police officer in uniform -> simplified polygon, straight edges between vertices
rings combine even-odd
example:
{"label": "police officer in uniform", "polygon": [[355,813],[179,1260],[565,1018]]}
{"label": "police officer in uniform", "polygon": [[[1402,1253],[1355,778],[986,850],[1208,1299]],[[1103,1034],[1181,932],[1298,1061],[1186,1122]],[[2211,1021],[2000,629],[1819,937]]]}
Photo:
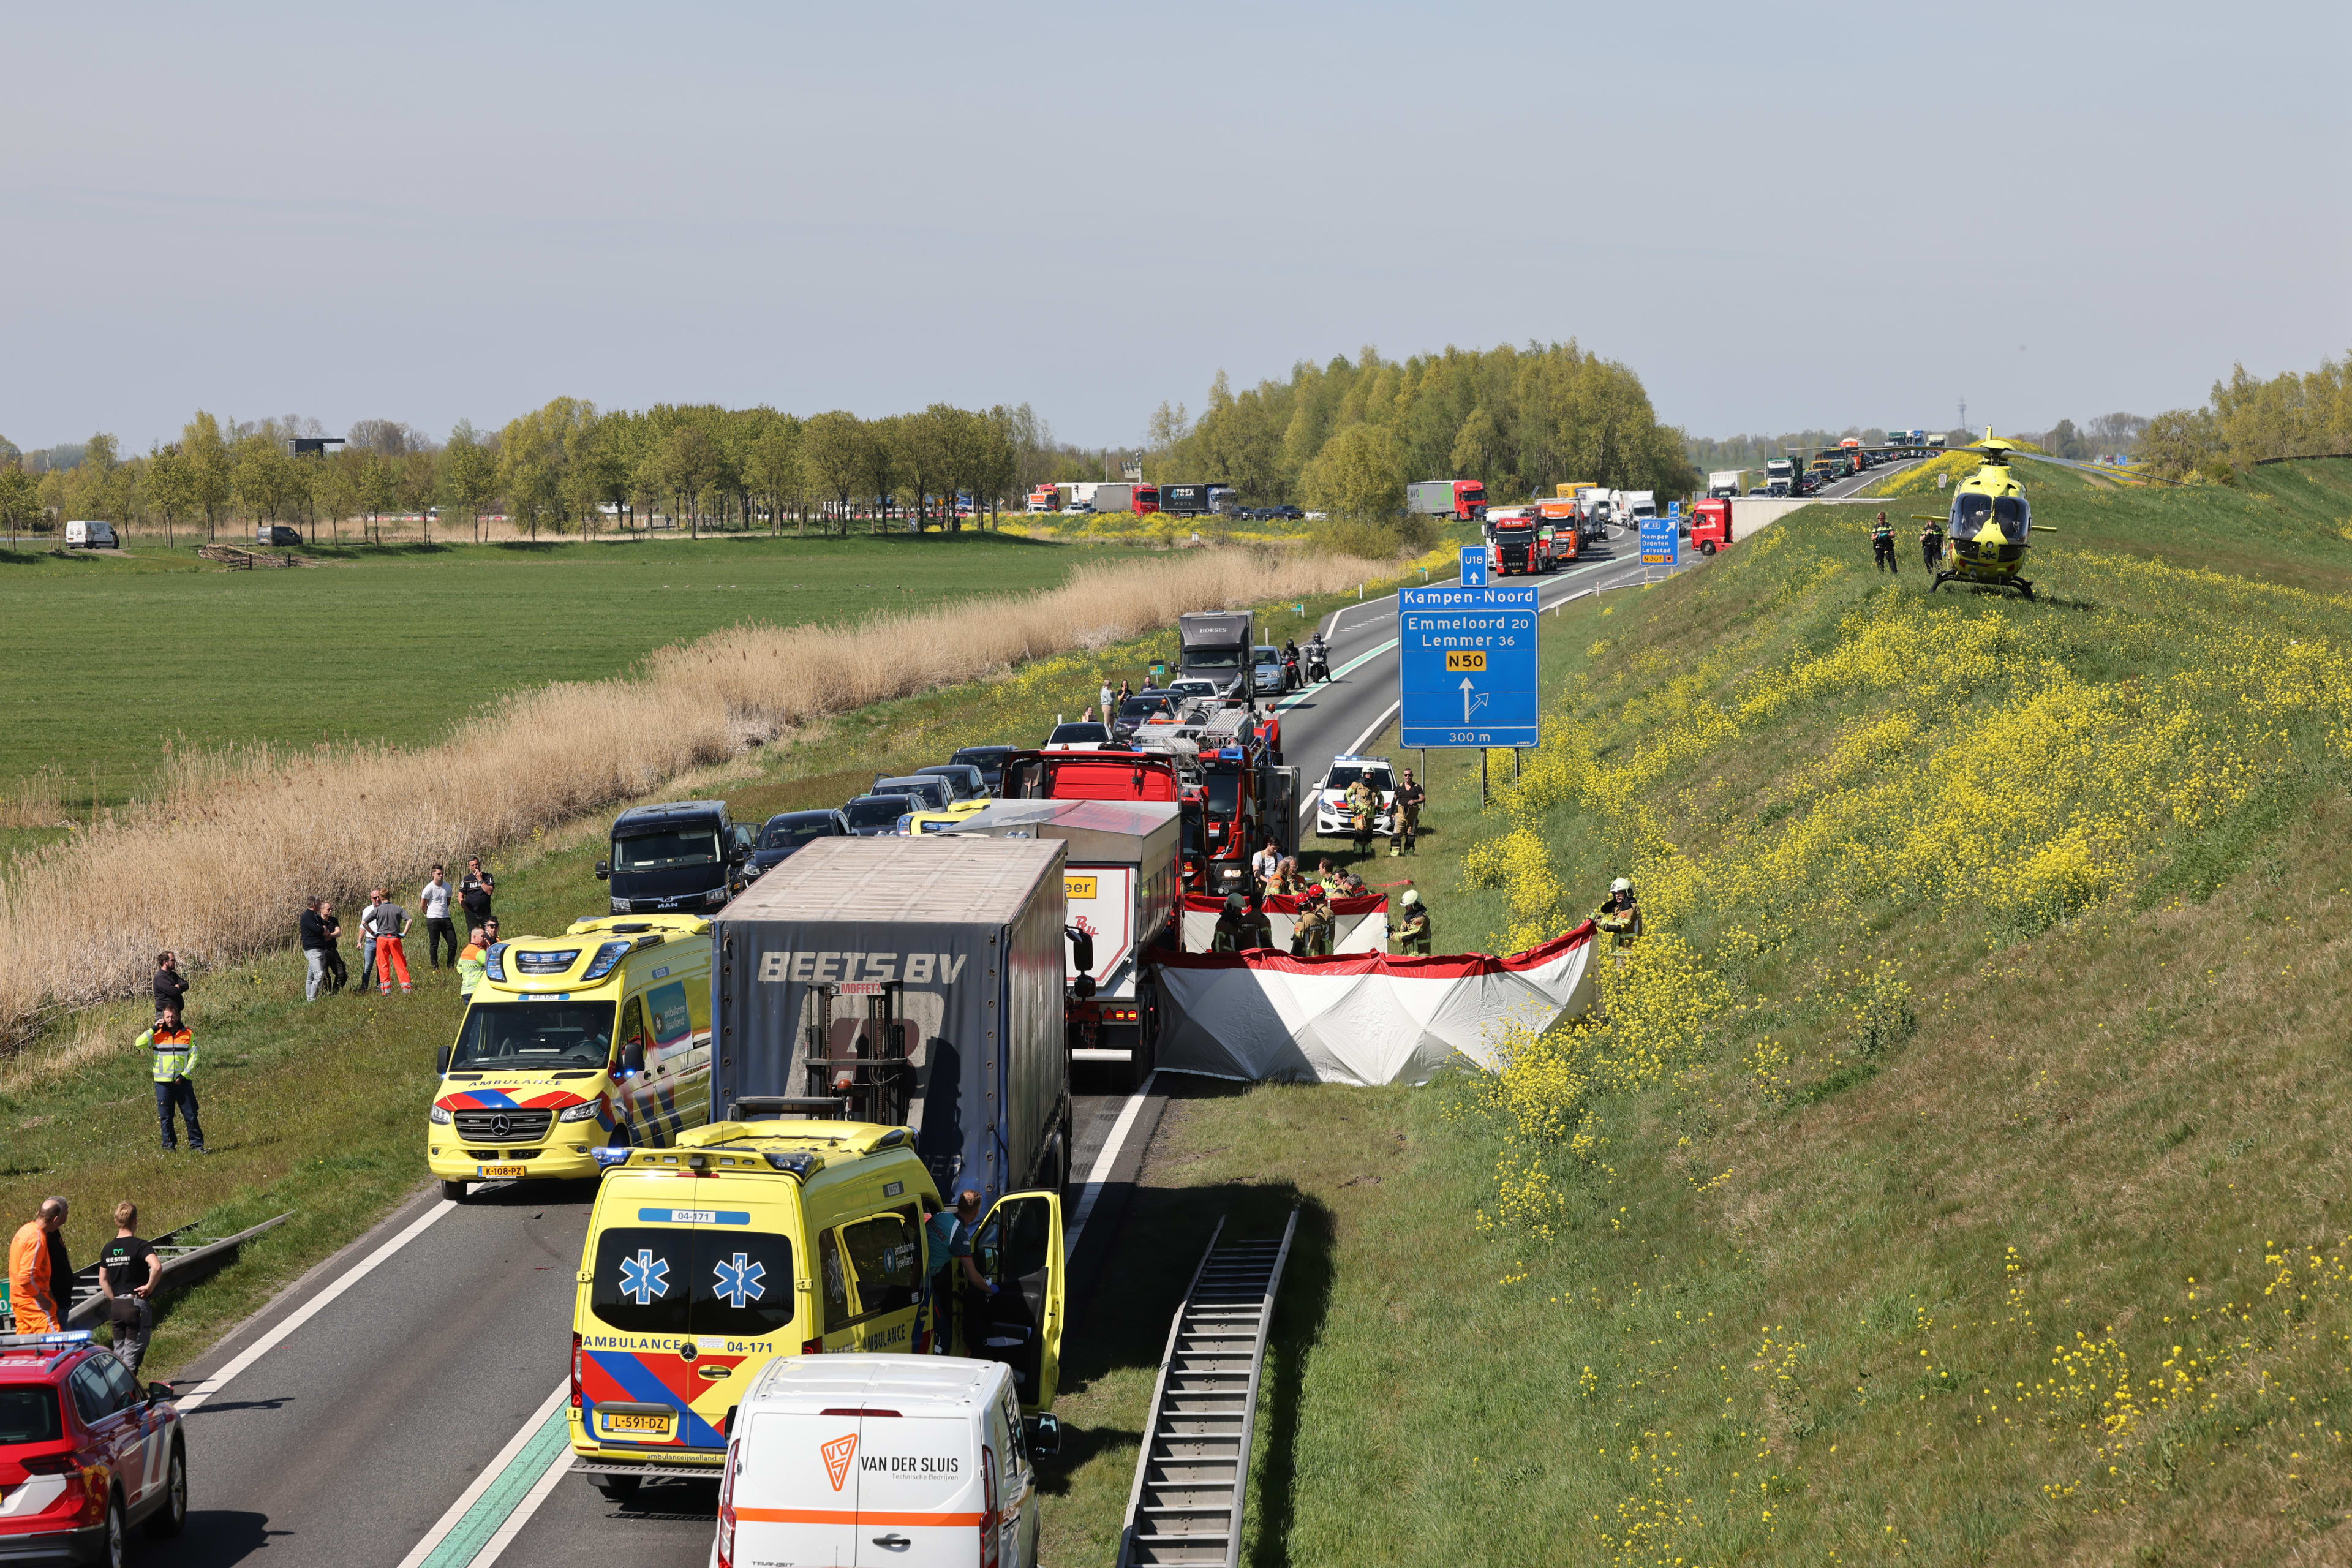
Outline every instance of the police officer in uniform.
{"label": "police officer in uniform", "polygon": [[1934,573],[1939,570],[1945,538],[1942,519],[1931,516],[1926,519],[1926,524],[1919,536],[1925,567],[1927,572]]}
{"label": "police officer in uniform", "polygon": [[1897,572],[1893,529],[1882,510],[1877,516],[1872,531],[1874,568],[1882,568],[1891,574]]}

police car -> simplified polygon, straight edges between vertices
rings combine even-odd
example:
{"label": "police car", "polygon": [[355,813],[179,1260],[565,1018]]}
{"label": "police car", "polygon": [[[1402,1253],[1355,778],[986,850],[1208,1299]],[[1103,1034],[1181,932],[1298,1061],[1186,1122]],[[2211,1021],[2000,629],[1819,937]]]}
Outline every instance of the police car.
{"label": "police car", "polygon": [[1396,781],[1389,760],[1378,757],[1337,755],[1316,788],[1316,831],[1318,837],[1352,837],[1355,830],[1346,802],[1346,791],[1360,777],[1380,794],[1381,809],[1375,817],[1374,831],[1386,835],[1392,826]]}
{"label": "police car", "polygon": [[119,1567],[124,1560],[129,1526],[142,1522],[152,1536],[180,1534],[187,1515],[186,1466],[180,1415],[166,1384],[140,1384],[111,1351],[94,1343],[89,1331],[0,1336],[0,1562],[43,1558]]}

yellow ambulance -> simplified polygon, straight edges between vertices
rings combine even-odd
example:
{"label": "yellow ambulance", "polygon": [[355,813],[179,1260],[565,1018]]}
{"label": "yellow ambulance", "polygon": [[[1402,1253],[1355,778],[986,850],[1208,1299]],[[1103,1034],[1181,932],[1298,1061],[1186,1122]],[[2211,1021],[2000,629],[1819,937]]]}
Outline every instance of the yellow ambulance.
{"label": "yellow ambulance", "polygon": [[658,915],[585,920],[572,923],[561,938],[524,937],[494,944],[454,1043],[440,1057],[442,1079],[426,1127],[428,1164],[448,1199],[462,1200],[471,1181],[593,1176],[601,1169],[598,1150],[670,1146],[683,1131],[708,1121],[710,1094],[710,923],[699,916]]}
{"label": "yellow ambulance", "polygon": [[[706,1125],[682,1133],[674,1148],[639,1150],[616,1159],[601,1183],[576,1278],[569,1425],[578,1465],[609,1498],[627,1498],[647,1476],[718,1472],[736,1412],[773,1357],[848,1352],[932,1352],[931,1277],[950,1261],[929,1256],[923,1205],[939,1198],[908,1129],[844,1121],[761,1120]],[[1008,1363],[1024,1411],[1047,1411],[1056,1390],[1064,1310],[1064,1239],[1059,1195],[1039,1191],[1007,1194],[987,1210],[972,1237],[974,1263],[996,1293],[972,1296],[975,1321],[955,1324],[954,1349]],[[749,1115],[806,1108],[753,1098],[737,1103]]]}

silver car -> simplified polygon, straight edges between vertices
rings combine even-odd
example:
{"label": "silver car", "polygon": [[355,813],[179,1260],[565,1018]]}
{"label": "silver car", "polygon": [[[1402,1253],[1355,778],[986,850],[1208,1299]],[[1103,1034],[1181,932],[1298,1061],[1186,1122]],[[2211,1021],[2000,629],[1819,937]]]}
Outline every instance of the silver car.
{"label": "silver car", "polygon": [[1285,691],[1285,679],[1282,662],[1282,649],[1271,645],[1259,645],[1253,648],[1252,673],[1252,689],[1255,696],[1279,696]]}

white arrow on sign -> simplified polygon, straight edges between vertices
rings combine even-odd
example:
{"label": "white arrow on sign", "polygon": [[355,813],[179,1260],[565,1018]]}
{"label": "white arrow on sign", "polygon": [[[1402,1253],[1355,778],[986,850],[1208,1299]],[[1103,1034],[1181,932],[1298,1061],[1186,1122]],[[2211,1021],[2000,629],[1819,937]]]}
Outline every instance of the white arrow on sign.
{"label": "white arrow on sign", "polygon": [[1466,675],[1460,688],[1464,695],[1464,723],[1468,723],[1472,714],[1489,702],[1489,694],[1474,692],[1474,683]]}

